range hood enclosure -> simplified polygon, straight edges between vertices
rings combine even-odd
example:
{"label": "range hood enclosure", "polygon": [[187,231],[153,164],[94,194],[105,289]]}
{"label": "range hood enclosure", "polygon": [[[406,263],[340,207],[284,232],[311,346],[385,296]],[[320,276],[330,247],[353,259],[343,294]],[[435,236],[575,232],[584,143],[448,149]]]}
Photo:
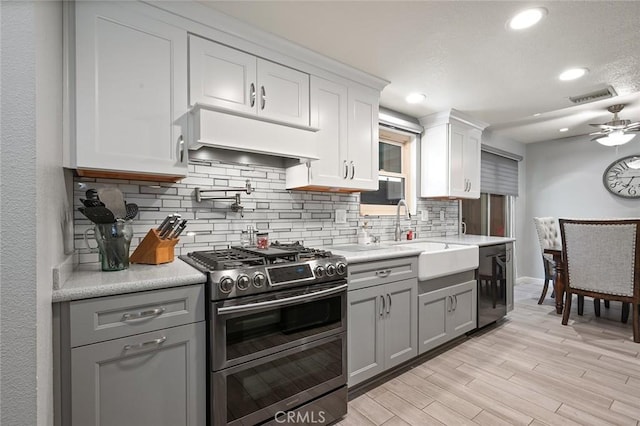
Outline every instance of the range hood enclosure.
{"label": "range hood enclosure", "polygon": [[291,158],[306,162],[318,159],[314,131],[258,120],[205,108],[197,106],[190,112],[191,130],[189,149],[198,149],[204,146],[270,155],[278,157]]}

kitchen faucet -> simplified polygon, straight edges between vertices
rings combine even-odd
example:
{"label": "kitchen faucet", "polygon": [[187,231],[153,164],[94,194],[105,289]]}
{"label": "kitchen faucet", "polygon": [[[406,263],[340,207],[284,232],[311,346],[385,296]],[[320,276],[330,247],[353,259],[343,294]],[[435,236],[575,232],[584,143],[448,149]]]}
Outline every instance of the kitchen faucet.
{"label": "kitchen faucet", "polygon": [[403,204],[404,205],[406,213],[406,218],[410,220],[411,218],[410,211],[409,213],[408,207],[405,200],[404,199],[400,199],[397,204],[396,216],[395,223],[395,231],[394,235],[395,241],[400,241],[402,232],[400,228],[400,208]]}

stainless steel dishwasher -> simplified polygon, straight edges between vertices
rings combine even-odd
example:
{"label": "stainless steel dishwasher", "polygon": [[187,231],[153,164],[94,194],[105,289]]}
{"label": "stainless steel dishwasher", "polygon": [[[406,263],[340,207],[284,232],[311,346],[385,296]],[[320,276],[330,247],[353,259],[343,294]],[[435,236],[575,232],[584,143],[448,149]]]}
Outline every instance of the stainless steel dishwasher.
{"label": "stainless steel dishwasher", "polygon": [[483,246],[479,247],[479,266],[477,272],[477,295],[478,299],[477,306],[477,327],[481,328],[500,319],[506,315],[507,311],[507,255],[506,244],[499,244],[497,245]]}

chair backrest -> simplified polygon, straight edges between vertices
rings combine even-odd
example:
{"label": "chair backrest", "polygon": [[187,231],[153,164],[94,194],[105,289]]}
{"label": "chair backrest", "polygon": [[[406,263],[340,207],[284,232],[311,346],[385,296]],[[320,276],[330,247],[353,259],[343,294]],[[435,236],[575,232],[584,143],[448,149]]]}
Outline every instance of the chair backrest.
{"label": "chair backrest", "polygon": [[558,223],[555,217],[535,217],[533,218],[539,241],[541,252],[549,248],[562,246],[558,227]]}
{"label": "chair backrest", "polygon": [[563,257],[565,261],[567,276],[566,283],[570,288],[605,294],[631,297],[638,296],[640,288],[637,284],[639,280],[640,271],[640,243],[639,237],[640,220],[576,220],[560,219],[560,225],[563,244]]}

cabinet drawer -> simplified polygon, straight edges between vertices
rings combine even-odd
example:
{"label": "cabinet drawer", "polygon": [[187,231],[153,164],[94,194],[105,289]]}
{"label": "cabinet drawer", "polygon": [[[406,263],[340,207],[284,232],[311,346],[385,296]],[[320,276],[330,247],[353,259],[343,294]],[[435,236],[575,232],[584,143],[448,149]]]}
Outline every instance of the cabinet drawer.
{"label": "cabinet drawer", "polygon": [[204,307],[205,302],[204,285],[196,285],[129,294],[82,300],[71,302],[69,308],[71,336],[71,347],[75,347],[88,344],[132,335],[141,333],[205,320]]}
{"label": "cabinet drawer", "polygon": [[349,290],[353,290],[387,283],[417,277],[417,257],[410,257],[396,259],[355,264],[349,266]]}

